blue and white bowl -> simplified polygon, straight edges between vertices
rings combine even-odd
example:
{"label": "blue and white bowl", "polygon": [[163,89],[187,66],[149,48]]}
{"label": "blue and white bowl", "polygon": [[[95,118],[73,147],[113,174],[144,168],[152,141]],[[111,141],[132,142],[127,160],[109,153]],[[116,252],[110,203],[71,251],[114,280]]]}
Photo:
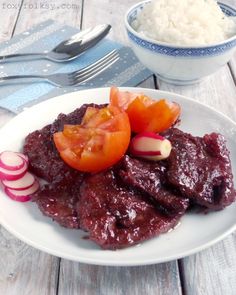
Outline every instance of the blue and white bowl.
{"label": "blue and white bowl", "polygon": [[[236,47],[236,35],[219,43],[208,46],[203,46],[199,47],[195,46],[182,46],[169,44],[164,42],[160,42],[144,36],[134,30],[131,25],[136,18],[138,14],[150,0],[138,3],[131,7],[126,14],[125,19],[125,24],[129,40],[132,48],[135,54],[142,63],[162,79],[173,84],[192,84],[198,81],[203,77],[213,73],[230,60]],[[233,8],[225,4],[218,2],[219,5],[224,13],[229,16],[236,16],[236,9]]]}

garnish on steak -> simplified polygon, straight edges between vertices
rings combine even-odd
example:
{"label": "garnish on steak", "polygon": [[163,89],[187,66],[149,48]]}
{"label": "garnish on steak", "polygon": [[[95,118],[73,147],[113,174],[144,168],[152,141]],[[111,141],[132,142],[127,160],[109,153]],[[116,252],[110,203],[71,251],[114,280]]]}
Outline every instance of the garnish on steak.
{"label": "garnish on steak", "polygon": [[127,114],[116,107],[108,105],[108,106],[102,108],[88,107],[80,124],[70,125],[64,125],[63,131],[57,132],[53,134],[53,139],[56,147],[60,155],[64,162],[74,169],[85,172],[91,173],[105,170],[118,162],[126,152],[129,146],[131,134],[130,122]]}
{"label": "garnish on steak", "polygon": [[160,135],[152,132],[142,132],[132,138],[130,143],[130,147],[129,149],[132,155],[138,157],[153,161],[159,161],[168,158],[171,152],[171,142],[167,139]]}
{"label": "garnish on steak", "polygon": [[147,132],[153,132],[158,133],[164,131],[169,128],[176,123],[180,115],[181,109],[177,103],[169,101],[165,99],[156,100],[141,93],[135,93],[127,91],[121,91],[116,87],[111,87],[110,94],[110,104],[113,106],[117,106],[126,112],[129,118],[130,122],[131,130],[136,133]]}

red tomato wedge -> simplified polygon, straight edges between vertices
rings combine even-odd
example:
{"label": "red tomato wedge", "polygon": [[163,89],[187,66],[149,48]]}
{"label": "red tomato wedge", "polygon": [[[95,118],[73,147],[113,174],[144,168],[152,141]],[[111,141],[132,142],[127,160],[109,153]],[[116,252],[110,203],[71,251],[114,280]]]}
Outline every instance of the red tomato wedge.
{"label": "red tomato wedge", "polygon": [[117,163],[125,153],[129,145],[131,132],[129,120],[127,114],[116,107],[113,106],[110,106],[100,109],[90,107],[87,109],[82,121],[81,125],[65,125],[63,131],[55,133],[53,138],[57,149],[59,152],[61,157],[67,164],[75,169],[86,172],[97,172],[105,169]]}
{"label": "red tomato wedge", "polygon": [[132,131],[137,133],[146,131],[158,133],[163,131],[171,127],[177,120],[180,114],[180,106],[176,103],[167,101],[166,99],[154,100],[142,94],[138,94],[127,92],[129,91],[123,92],[119,91],[119,89],[115,87],[112,87],[110,93],[110,105],[118,107],[126,112],[129,118]]}

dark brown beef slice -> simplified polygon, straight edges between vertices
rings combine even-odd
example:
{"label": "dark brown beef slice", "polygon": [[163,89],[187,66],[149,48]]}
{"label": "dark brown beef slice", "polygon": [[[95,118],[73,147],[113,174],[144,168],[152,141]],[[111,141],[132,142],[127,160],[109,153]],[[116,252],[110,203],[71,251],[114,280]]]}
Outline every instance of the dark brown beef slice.
{"label": "dark brown beef slice", "polygon": [[120,177],[126,184],[130,185],[143,192],[147,193],[147,197],[151,199],[154,203],[163,208],[165,212],[169,215],[183,214],[189,206],[189,198],[182,198],[180,194],[173,192],[169,189],[163,185],[165,176],[165,166],[160,162],[150,162],[139,159],[134,159],[127,155],[122,159],[121,165],[121,169],[119,172]]}
{"label": "dark brown beef slice", "polygon": [[76,204],[78,201],[78,186],[74,185],[70,190],[68,187],[64,187],[57,185],[46,185],[39,190],[34,196],[33,199],[37,204],[39,208],[44,215],[49,217],[63,226],[69,228],[73,228],[78,229],[79,227],[78,215],[76,209]]}
{"label": "dark brown beef slice", "polygon": [[178,223],[180,216],[170,217],[163,214],[152,205],[145,201],[142,195],[117,183],[116,179],[112,171],[108,171],[93,175],[85,179],[80,190],[80,198],[78,204],[78,214],[80,217],[80,227],[89,233],[89,238],[105,249],[117,249],[133,245],[154,237],[171,229]]}
{"label": "dark brown beef slice", "polygon": [[50,217],[61,225],[70,228],[79,228],[77,213],[75,209],[78,198],[78,189],[84,177],[84,173],[75,170],[69,167],[60,157],[54,145],[52,136],[54,133],[63,129],[64,124],[77,124],[81,123],[82,118],[88,106],[96,106],[93,104],[88,105],[84,105],[67,115],[61,113],[54,122],[55,123],[46,126],[40,130],[35,131],[27,136],[24,147],[24,153],[28,154],[30,165],[30,170],[38,176],[49,182],[51,184],[43,187],[38,191],[34,198],[34,200],[44,215]]}
{"label": "dark brown beef slice", "polygon": [[229,154],[226,145],[226,141],[222,135],[214,133],[206,135],[202,138],[193,136],[183,132],[175,128],[172,128],[164,134],[172,142],[172,149],[170,157],[167,159],[168,165],[167,178],[170,184],[178,188],[183,195],[192,199],[194,203],[207,207],[208,209],[219,210],[229,205],[235,200],[236,194],[233,183],[233,178]]}
{"label": "dark brown beef slice", "polygon": [[81,175],[81,179],[82,181],[83,174],[69,167],[60,157],[58,152],[55,147],[52,137],[54,133],[63,129],[64,124],[80,124],[86,110],[88,106],[97,106],[93,104],[86,104],[67,115],[60,114],[53,124],[48,125],[41,129],[42,130],[37,130],[31,133],[26,137],[24,147],[24,153],[28,155],[30,164],[30,170],[38,176],[44,179],[49,182],[54,182],[58,183],[65,184],[73,183],[74,178],[78,178],[78,175]]}

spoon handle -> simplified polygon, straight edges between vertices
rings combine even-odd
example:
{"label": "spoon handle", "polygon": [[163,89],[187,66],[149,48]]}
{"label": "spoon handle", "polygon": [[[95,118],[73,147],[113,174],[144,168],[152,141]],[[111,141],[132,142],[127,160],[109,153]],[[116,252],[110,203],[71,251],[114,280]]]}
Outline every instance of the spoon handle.
{"label": "spoon handle", "polygon": [[13,61],[14,59],[14,61],[23,60],[31,59],[34,58],[32,59],[47,58],[45,57],[47,56],[42,53],[23,53],[21,54],[12,54],[4,56],[0,56],[0,63],[3,62]]}

